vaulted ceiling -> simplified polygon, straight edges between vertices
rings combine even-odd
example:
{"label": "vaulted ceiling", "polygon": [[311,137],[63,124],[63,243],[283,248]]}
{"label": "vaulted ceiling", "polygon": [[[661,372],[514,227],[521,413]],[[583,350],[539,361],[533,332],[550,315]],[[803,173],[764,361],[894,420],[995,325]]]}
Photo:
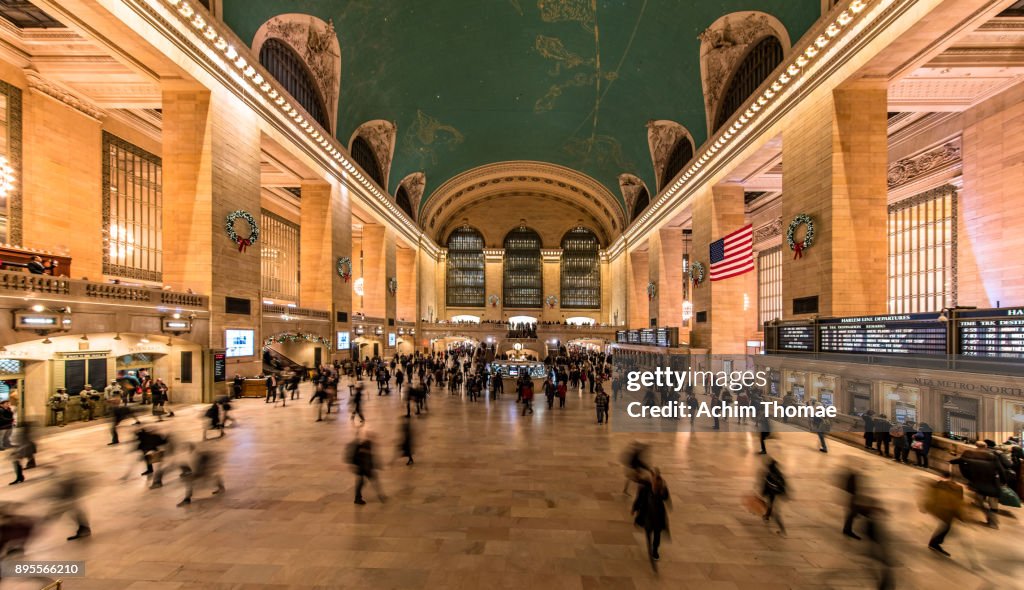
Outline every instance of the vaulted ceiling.
{"label": "vaulted ceiling", "polygon": [[821,0],[294,0],[224,0],[224,19],[245,41],[251,41],[262,23],[280,13],[307,13],[333,22],[340,41],[342,61],[337,136],[345,143],[359,124],[376,118],[395,122],[399,128],[388,190],[394,194],[398,181],[416,170],[426,172],[428,185],[423,196],[460,173],[482,165],[513,160],[542,161],[575,169],[597,180],[618,198],[618,174],[633,173],[655,188],[645,122],[665,118],[687,126],[699,146],[707,134],[700,70],[698,35],[722,15],[741,10],[759,10],[779,18],[794,41],[821,15]]}

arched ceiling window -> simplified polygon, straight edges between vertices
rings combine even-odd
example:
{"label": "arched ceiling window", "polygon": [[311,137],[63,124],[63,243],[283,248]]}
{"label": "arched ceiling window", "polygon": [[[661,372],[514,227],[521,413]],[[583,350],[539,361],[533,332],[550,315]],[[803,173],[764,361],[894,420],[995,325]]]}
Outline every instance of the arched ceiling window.
{"label": "arched ceiling window", "polygon": [[573,309],[599,309],[601,304],[599,244],[598,238],[592,231],[584,227],[577,227],[566,233],[561,242],[562,251],[561,268],[561,307]]}
{"label": "arched ceiling window", "polygon": [[351,155],[358,165],[380,186],[384,187],[384,176],[380,165],[372,147],[363,137],[357,136],[352,142],[351,151]]}
{"label": "arched ceiling window", "polygon": [[647,187],[641,187],[637,195],[634,205],[631,219],[635,219],[643,213],[650,204],[650,196],[646,188]]}
{"label": "arched ceiling window", "polygon": [[534,230],[524,227],[520,227],[509,232],[504,241],[504,260],[503,303],[505,308],[542,308],[543,292],[541,246],[542,242],[539,236]]}
{"label": "arched ceiling window", "polygon": [[274,38],[267,38],[260,49],[259,56],[260,63],[280,83],[314,120],[327,130],[331,128],[326,106],[312,74],[302,58],[284,41]]}
{"label": "arched ceiling window", "polygon": [[396,204],[408,215],[410,219],[415,219],[410,197],[404,186],[400,186],[397,191],[396,196]]}
{"label": "arched ceiling window", "polygon": [[713,128],[716,132],[739,109],[777,66],[783,61],[783,47],[778,38],[769,34],[754,45],[734,72],[721,101],[715,120]]}
{"label": "arched ceiling window", "polygon": [[666,162],[662,177],[662,188],[667,185],[681,172],[683,168],[693,157],[693,147],[688,137],[682,137],[676,143]]}
{"label": "arched ceiling window", "polygon": [[485,307],[485,261],[483,252],[484,240],[480,232],[469,226],[464,226],[453,231],[447,241],[446,303],[447,307]]}

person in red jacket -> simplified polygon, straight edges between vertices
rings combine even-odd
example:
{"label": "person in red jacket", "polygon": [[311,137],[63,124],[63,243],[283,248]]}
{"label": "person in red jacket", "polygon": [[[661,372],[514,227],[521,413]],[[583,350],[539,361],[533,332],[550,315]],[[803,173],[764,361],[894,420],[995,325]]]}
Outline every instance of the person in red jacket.
{"label": "person in red jacket", "polygon": [[522,395],[523,411],[522,415],[525,416],[528,412],[532,415],[534,412],[532,407],[532,403],[534,394],[534,388],[532,380],[526,380],[522,387]]}
{"label": "person in red jacket", "polygon": [[564,380],[559,380],[557,388],[557,395],[559,399],[559,405],[560,409],[564,409],[567,392],[567,386]]}

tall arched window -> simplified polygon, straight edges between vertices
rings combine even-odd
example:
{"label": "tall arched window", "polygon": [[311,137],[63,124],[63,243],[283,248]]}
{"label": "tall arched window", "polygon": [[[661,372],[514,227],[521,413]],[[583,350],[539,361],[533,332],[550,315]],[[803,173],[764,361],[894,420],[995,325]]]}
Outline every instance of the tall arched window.
{"label": "tall arched window", "polygon": [[384,186],[384,176],[380,165],[372,147],[363,137],[357,136],[352,142],[351,151],[351,155],[356,162],[376,183],[382,187]]}
{"label": "tall arched window", "polygon": [[718,130],[746,101],[782,61],[783,57],[783,46],[776,36],[768,35],[755,44],[737,68],[724,93],[715,119],[714,130]]}
{"label": "tall arched window", "polygon": [[483,252],[484,240],[480,232],[468,225],[454,230],[447,240],[448,253],[446,279],[446,304],[450,307],[485,307],[485,261]]}
{"label": "tall arched window", "polygon": [[396,194],[396,204],[408,215],[410,219],[415,219],[413,211],[413,207],[409,195],[404,186],[400,186]]}
{"label": "tall arched window", "polygon": [[599,252],[600,244],[595,234],[587,228],[579,227],[567,232],[561,242],[562,251],[561,270],[561,307],[576,309],[600,309],[601,298]]}
{"label": "tall arched window", "polygon": [[508,308],[542,308],[543,292],[541,245],[541,239],[534,230],[524,227],[520,227],[508,233],[504,241],[504,278],[503,282],[504,306]]}
{"label": "tall arched window", "polygon": [[687,137],[683,137],[678,140],[666,162],[662,175],[662,185],[658,188],[663,188],[667,185],[681,172],[683,168],[693,157],[693,147],[690,141]]}
{"label": "tall arched window", "polygon": [[301,57],[285,42],[276,38],[268,38],[260,48],[259,59],[262,66],[280,83],[314,120],[327,130],[331,129],[326,105],[311,72]]}
{"label": "tall arched window", "polygon": [[643,213],[650,204],[650,197],[646,187],[641,187],[637,195],[634,205],[631,219],[635,219]]}

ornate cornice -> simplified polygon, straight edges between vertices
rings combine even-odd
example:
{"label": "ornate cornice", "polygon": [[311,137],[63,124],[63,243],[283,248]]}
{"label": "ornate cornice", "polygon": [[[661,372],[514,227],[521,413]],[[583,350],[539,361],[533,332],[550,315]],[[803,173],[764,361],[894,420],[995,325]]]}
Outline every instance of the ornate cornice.
{"label": "ornate cornice", "polygon": [[920,177],[961,160],[961,144],[959,138],[953,141],[948,142],[938,147],[909,158],[902,159],[889,166],[888,173],[888,186],[890,190],[912,182]]}
{"label": "ornate cornice", "polygon": [[755,244],[769,240],[782,234],[782,220],[780,216],[766,224],[759,227],[754,230],[753,235]]}
{"label": "ornate cornice", "polygon": [[104,117],[104,111],[92,102],[58,83],[43,77],[35,70],[25,69],[24,73],[26,77],[29,89],[42,93],[98,121]]}

